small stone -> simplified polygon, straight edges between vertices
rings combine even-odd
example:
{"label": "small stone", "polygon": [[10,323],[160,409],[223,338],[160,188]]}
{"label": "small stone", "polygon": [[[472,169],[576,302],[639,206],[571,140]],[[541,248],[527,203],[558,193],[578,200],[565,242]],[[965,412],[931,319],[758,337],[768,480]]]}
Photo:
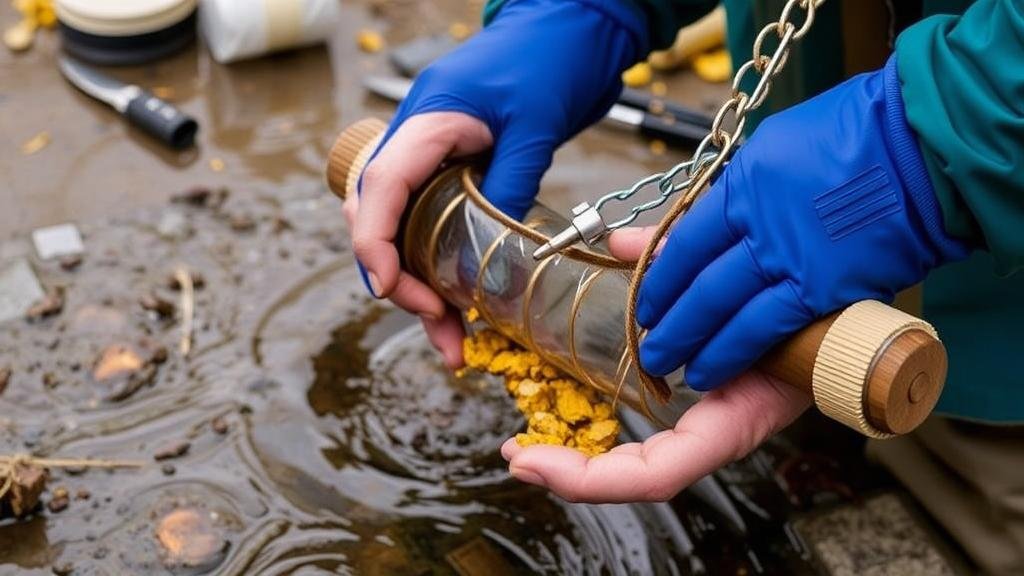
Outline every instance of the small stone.
{"label": "small stone", "polygon": [[62,287],[55,287],[46,293],[46,295],[31,306],[27,311],[25,316],[28,321],[33,322],[51,316],[58,314],[62,311],[64,304],[64,291]]}
{"label": "small stone", "polygon": [[187,453],[190,447],[190,443],[186,441],[179,441],[166,445],[153,453],[154,459],[158,461],[177,458]]}
{"label": "small stone", "polygon": [[73,573],[74,569],[74,565],[70,562],[64,562],[59,564],[55,564],[51,569],[52,573],[57,576],[68,576]]}
{"label": "small stone", "polygon": [[76,491],[76,499],[81,500],[88,500],[91,496],[91,492],[85,488],[81,488]]}
{"label": "small stone", "polygon": [[71,222],[37,229],[32,232],[32,240],[39,258],[43,260],[48,260],[52,258],[80,254],[84,251],[84,244],[79,229]]}
{"label": "small stone", "polygon": [[170,318],[174,316],[176,309],[174,304],[151,293],[140,298],[139,303],[143,309],[156,314],[159,318],[164,319]]}
{"label": "small stone", "polygon": [[190,567],[211,566],[218,562],[229,544],[222,533],[211,520],[211,514],[194,508],[175,509],[160,519],[156,529],[156,536],[163,549],[164,564],[168,566],[186,566]]}
{"label": "small stone", "polygon": [[209,160],[209,166],[212,171],[217,172],[221,172],[225,169],[226,165],[224,160],[218,157],[214,157]]}
{"label": "small stone", "polygon": [[168,210],[162,214],[161,218],[157,225],[157,230],[161,237],[170,240],[187,238],[192,235],[194,231],[191,224],[186,216],[181,212],[177,210]]}
{"label": "small stone", "polygon": [[79,265],[83,262],[83,256],[79,254],[65,256],[60,258],[59,263],[60,267],[65,270],[70,271],[77,269]]}
{"label": "small stone", "polygon": [[196,186],[180,192],[173,194],[170,199],[171,203],[182,204],[198,207],[206,206],[212,194],[212,190],[206,187]]}
{"label": "small stone", "polygon": [[222,416],[218,416],[211,421],[211,427],[214,432],[221,435],[225,434],[230,430],[230,426],[227,420]]}
{"label": "small stone", "polygon": [[53,498],[68,498],[69,493],[66,487],[61,486],[54,489],[53,492]]}
{"label": "small stone", "polygon": [[139,353],[133,347],[128,345],[117,344],[108,347],[102,352],[93,369],[92,376],[97,381],[105,381],[121,376],[126,376],[136,372],[142,368],[145,362]]}
{"label": "small stone", "polygon": [[58,513],[64,510],[68,507],[69,503],[69,499],[66,495],[63,497],[59,497],[55,496],[48,502],[47,507],[51,513]]}
{"label": "small stone", "polygon": [[53,389],[59,386],[60,382],[56,375],[51,372],[45,372],[42,377],[42,383],[45,388],[49,389]]}
{"label": "small stone", "polygon": [[166,476],[170,476],[176,474],[176,467],[171,464],[164,464],[161,468],[161,472]]}
{"label": "small stone", "polygon": [[12,369],[9,367],[0,368],[0,394],[2,394],[6,388],[10,380],[12,373]]}
{"label": "small stone", "polygon": [[32,511],[38,503],[41,494],[45,488],[47,477],[46,471],[41,467],[31,464],[18,463],[14,465],[13,476],[10,488],[5,497],[11,506],[11,510],[15,517],[20,517]]}

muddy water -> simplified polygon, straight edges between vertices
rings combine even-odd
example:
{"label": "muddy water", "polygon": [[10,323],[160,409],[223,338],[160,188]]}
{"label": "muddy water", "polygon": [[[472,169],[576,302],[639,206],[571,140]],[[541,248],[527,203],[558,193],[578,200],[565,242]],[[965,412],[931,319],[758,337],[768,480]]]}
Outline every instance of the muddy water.
{"label": "muddy water", "polygon": [[[57,44],[45,35],[31,52],[17,57],[0,50],[0,178],[0,261],[26,256],[45,286],[66,288],[64,311],[37,324],[16,320],[0,326],[0,365],[14,372],[0,399],[0,453],[141,460],[138,470],[53,469],[45,505],[59,486],[73,495],[66,510],[43,508],[25,520],[0,519],[0,573],[47,573],[68,569],[80,574],[168,573],[175,574],[504,574],[508,573],[627,574],[809,572],[809,552],[785,525],[789,504],[775,470],[796,457],[792,445],[772,446],[682,496],[669,506],[576,506],[510,480],[496,448],[523,425],[499,385],[478,376],[457,380],[444,370],[410,317],[367,298],[357,279],[335,201],[325,192],[321,175],[327,149],[340,127],[369,113],[387,117],[393,106],[362,92],[360,74],[387,69],[382,55],[358,54],[352,37],[364,25],[383,31],[391,43],[446,29],[452,20],[474,22],[479,4],[452,0],[442,2],[343,3],[344,23],[331,47],[303,50],[228,67],[213,64],[200,46],[159,64],[110,72],[162,92],[202,123],[198,149],[172,154],[129,130],[116,116],[66,85],[52,67]],[[558,209],[663,167],[679,155],[655,156],[641,139],[597,126],[560,151],[545,183],[544,200]],[[143,309],[139,300],[153,295],[180,308],[180,293],[168,286],[168,276],[179,264],[204,276],[197,293],[193,350],[187,358],[178,353],[179,321]],[[88,252],[73,271],[35,258],[26,234],[34,227],[71,220],[80,224]],[[110,346],[124,346],[148,355],[164,350],[168,358],[139,379],[97,379],[92,370]],[[174,543],[158,528],[183,513],[195,514],[204,553],[186,561],[168,554]],[[171,194],[196,185],[231,190],[221,206],[193,207],[167,202]],[[674,98],[701,106],[721,93],[683,75],[669,81]],[[19,144],[45,129],[51,144],[30,157],[20,154]],[[153,455],[186,444],[184,454],[158,462]],[[827,482],[810,495],[844,493]],[[0,25],[11,21],[12,10],[0,6]]]}

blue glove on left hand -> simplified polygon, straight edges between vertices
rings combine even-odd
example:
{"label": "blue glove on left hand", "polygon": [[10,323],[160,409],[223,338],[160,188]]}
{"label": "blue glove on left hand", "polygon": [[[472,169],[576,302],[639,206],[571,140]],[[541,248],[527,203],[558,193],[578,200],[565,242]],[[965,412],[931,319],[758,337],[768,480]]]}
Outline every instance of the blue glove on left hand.
{"label": "blue glove on left hand", "polygon": [[701,391],[711,390],[743,372],[776,343],[822,316],[862,299],[892,300],[896,292],[920,282],[931,268],[967,256],[968,249],[945,234],[939,208],[914,136],[906,122],[894,57],[883,70],[854,78],[809,101],[766,119],[706,194],[676,225],[642,282],[637,307],[637,321],[649,331],[640,348],[641,363],[651,374],[664,376],[685,364],[686,385]]}

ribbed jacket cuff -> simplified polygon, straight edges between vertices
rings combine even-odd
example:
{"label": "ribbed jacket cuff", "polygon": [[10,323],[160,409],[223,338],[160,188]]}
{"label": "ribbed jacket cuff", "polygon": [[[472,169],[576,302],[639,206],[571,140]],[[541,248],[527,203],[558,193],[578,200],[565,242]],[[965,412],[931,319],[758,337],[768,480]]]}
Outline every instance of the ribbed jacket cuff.
{"label": "ribbed jacket cuff", "polygon": [[886,113],[886,128],[894,160],[908,196],[913,204],[929,238],[939,253],[943,262],[964,259],[970,252],[970,247],[947,234],[944,227],[942,210],[935,193],[915,135],[907,122],[895,54],[889,58],[883,71],[883,78]]}

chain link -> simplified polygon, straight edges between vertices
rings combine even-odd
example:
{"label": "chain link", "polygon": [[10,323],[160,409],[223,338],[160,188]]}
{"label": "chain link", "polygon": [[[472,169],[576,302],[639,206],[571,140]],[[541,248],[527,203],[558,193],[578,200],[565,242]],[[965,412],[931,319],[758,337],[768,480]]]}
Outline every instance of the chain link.
{"label": "chain link", "polygon": [[[629,225],[643,213],[660,207],[672,196],[682,191],[692,198],[699,190],[688,190],[707,168],[716,163],[720,156],[728,156],[745,128],[747,114],[761,106],[770,92],[772,81],[786,66],[793,43],[803,38],[813,25],[816,10],[826,0],[788,0],[778,20],[764,26],[754,40],[752,58],[738,69],[734,77],[731,96],[718,110],[709,133],[699,144],[690,158],[666,171],[645,177],[628,188],[612,192],[601,197],[593,207],[599,212],[608,203],[614,201],[625,202],[646,188],[655,186],[660,194],[654,199],[631,207],[627,215],[605,226],[607,232]],[[752,69],[759,80],[749,95],[741,89],[744,79]],[[773,35],[779,42],[770,56],[763,52]],[[803,12],[803,19],[798,27],[790,19],[798,10]],[[728,130],[726,121],[731,119],[732,130]]]}

